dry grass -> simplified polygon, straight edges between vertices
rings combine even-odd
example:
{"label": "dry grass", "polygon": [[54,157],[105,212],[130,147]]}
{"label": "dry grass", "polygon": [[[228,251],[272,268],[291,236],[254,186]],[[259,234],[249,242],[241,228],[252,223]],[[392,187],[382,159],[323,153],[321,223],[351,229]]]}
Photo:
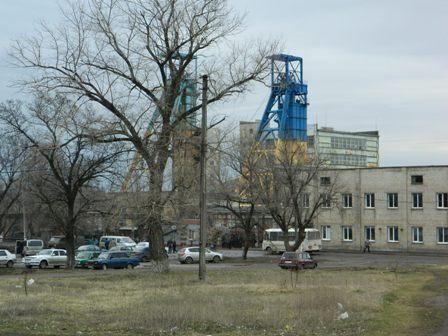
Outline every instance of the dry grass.
{"label": "dry grass", "polygon": [[[0,330],[6,334],[43,335],[91,335],[151,335],[299,335],[360,335],[364,333],[366,322],[382,307],[384,294],[393,290],[397,283],[394,273],[375,270],[341,271],[325,271],[321,270],[300,272],[297,278],[291,272],[276,270],[232,270],[209,272],[207,281],[204,285],[196,280],[196,273],[184,272],[174,272],[166,274],[154,274],[144,270],[106,272],[85,272],[80,276],[53,278],[43,272],[34,276],[36,283],[30,287],[30,294],[26,297],[22,288],[15,288],[24,281],[20,276],[0,280]],[[351,316],[348,320],[338,321],[337,303],[341,303]]]}

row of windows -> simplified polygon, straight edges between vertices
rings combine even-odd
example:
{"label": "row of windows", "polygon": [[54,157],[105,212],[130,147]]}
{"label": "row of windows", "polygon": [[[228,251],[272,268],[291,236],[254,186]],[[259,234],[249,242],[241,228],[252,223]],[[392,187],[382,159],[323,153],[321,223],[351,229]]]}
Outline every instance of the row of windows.
{"label": "row of windows", "polygon": [[[436,193],[436,207],[439,209],[448,209],[448,193]],[[423,209],[423,193],[411,193],[411,204],[413,209]],[[387,193],[386,196],[387,207],[390,209],[397,209],[399,204],[398,199],[398,193]],[[375,193],[365,193],[364,196],[364,204],[365,208],[369,209],[373,209],[376,207],[375,198]],[[347,193],[342,195],[342,208],[353,208],[353,194]],[[331,208],[332,204],[332,198],[330,194],[321,194],[322,201],[321,199],[322,208]],[[302,206],[305,208],[309,208],[310,204],[310,195],[306,193],[301,195],[302,197]]]}
{"label": "row of windows", "polygon": [[331,148],[338,149],[348,149],[361,150],[365,150],[366,148],[366,139],[355,138],[341,137],[331,137]]}
{"label": "row of windows", "polygon": [[327,156],[326,154],[326,159],[333,165],[356,166],[354,167],[365,166],[366,164],[366,156],[362,155],[348,154],[328,154]]}
{"label": "row of windows", "polygon": [[[417,209],[423,209],[423,193],[417,192],[415,193],[411,193],[411,204],[412,208]],[[448,209],[448,193],[436,193],[436,207],[440,209]],[[387,207],[392,209],[394,208],[398,208],[398,193],[387,193],[386,196]],[[364,196],[364,202],[365,208],[375,208],[375,193],[366,193]],[[352,198],[351,194],[343,194],[343,200],[346,198]],[[345,205],[346,203],[344,200],[343,202]],[[343,206],[346,207],[352,207],[350,206]]]}
{"label": "row of windows", "polygon": [[[387,242],[399,242],[399,230],[398,226],[388,226],[386,230],[387,232]],[[423,227],[411,227],[411,237],[413,243],[424,243],[423,234]],[[448,244],[448,228],[444,227],[436,228],[437,243],[442,244]],[[342,241],[353,241],[353,230],[352,226],[342,226]],[[368,241],[374,242],[376,240],[375,233],[375,227],[371,226],[364,227],[364,239]],[[331,225],[322,225],[321,228],[321,232],[322,240],[329,241],[331,240]]]}
{"label": "row of windows", "polygon": [[[419,184],[423,184],[423,175],[411,175],[411,184],[417,185]],[[331,178],[328,176],[322,176],[324,177],[320,177],[320,181],[321,185],[330,185],[331,183]],[[333,154],[336,155],[340,155],[338,154]],[[355,156],[357,155],[353,155],[353,157]],[[333,155],[332,153],[331,155]],[[350,156],[352,156],[351,154]]]}

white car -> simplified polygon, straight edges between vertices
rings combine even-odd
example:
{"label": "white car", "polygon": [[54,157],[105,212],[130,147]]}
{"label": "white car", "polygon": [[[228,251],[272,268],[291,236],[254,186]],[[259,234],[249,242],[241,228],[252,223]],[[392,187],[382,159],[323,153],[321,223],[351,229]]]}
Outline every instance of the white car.
{"label": "white car", "polygon": [[4,265],[9,268],[13,266],[16,260],[16,256],[15,255],[10,253],[9,251],[4,249],[0,249],[0,265]]}
{"label": "white car", "polygon": [[29,256],[24,258],[24,263],[27,268],[31,268],[34,266],[41,268],[46,268],[52,265],[54,268],[58,268],[62,266],[66,267],[67,261],[67,255],[65,250],[61,249],[44,249],[37,254],[33,256]]}
{"label": "white car", "polygon": [[[178,253],[178,259],[180,263],[185,263],[190,264],[194,262],[199,262],[199,254],[200,248],[198,247],[189,247],[185,248],[182,248]],[[223,254],[212,251],[206,247],[205,252],[205,260],[211,262],[219,263],[219,262],[223,261]]]}

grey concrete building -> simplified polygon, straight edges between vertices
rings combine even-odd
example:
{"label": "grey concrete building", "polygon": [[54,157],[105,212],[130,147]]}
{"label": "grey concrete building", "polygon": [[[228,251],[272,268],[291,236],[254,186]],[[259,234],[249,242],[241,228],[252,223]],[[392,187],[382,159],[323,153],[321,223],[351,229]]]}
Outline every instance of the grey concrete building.
{"label": "grey concrete building", "polygon": [[331,207],[322,209],[313,225],[321,230],[324,249],[335,249],[358,250],[362,249],[365,240],[369,240],[373,250],[395,251],[448,252],[448,166],[418,166],[416,167],[397,167],[342,169],[332,169],[321,173],[321,177],[329,177],[337,187],[337,192],[333,198]]}

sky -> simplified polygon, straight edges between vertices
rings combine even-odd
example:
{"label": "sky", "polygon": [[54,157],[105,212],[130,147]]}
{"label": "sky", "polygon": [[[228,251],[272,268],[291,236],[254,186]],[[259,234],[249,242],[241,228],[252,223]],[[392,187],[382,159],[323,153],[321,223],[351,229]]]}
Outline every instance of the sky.
{"label": "sky", "polygon": [[[420,165],[448,165],[448,1],[444,0],[284,0],[280,1],[264,0],[228,0],[237,13],[246,13],[245,30],[238,38],[244,40],[267,37],[282,39],[285,53],[304,57],[304,77],[308,84],[309,95],[308,122],[345,131],[357,131],[378,130],[380,135],[380,166]],[[43,21],[56,24],[60,18],[57,0],[0,0],[0,11],[2,18],[0,25],[0,99],[21,98],[20,90],[9,86],[20,75],[21,71],[8,65],[6,51],[12,40],[31,33],[38,22]],[[219,106],[219,114],[227,116],[228,122],[260,119],[269,95],[269,88],[258,85],[247,95]]]}

